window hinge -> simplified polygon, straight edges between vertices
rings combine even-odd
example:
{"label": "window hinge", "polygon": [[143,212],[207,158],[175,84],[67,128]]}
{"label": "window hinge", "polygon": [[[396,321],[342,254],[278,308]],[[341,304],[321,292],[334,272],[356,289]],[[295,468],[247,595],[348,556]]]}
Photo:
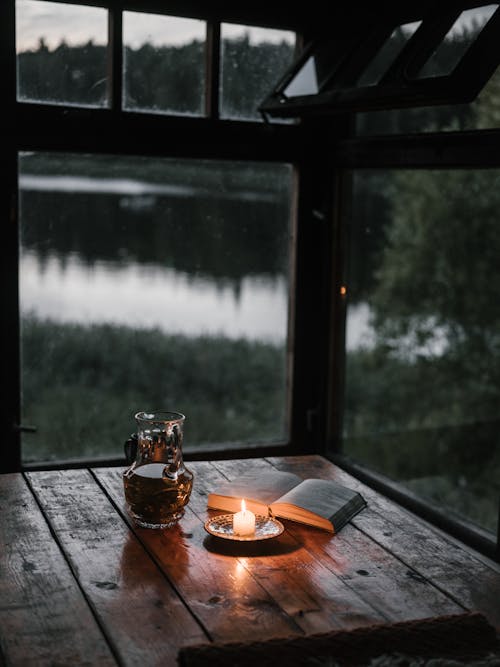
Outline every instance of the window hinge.
{"label": "window hinge", "polygon": [[33,433],[37,432],[37,427],[35,426],[19,424],[14,424],[13,427],[14,431],[24,432],[29,433]]}

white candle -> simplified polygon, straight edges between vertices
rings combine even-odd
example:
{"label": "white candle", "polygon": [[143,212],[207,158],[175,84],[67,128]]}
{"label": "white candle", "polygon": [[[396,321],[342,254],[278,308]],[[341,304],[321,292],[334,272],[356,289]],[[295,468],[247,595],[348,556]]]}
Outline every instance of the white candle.
{"label": "white candle", "polygon": [[246,505],[244,500],[241,501],[241,511],[234,514],[233,517],[233,531],[235,535],[244,536],[254,535],[255,531],[255,514],[246,509]]}

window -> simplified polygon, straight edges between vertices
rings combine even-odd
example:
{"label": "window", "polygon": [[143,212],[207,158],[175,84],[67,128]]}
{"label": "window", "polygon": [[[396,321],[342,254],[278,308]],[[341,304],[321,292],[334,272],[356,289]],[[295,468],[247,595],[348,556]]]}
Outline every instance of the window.
{"label": "window", "polygon": [[493,536],[497,528],[500,485],[500,442],[498,432],[498,407],[500,400],[500,308],[498,303],[500,236],[498,191],[500,187],[500,170],[422,170],[355,170],[353,188],[346,333],[346,388],[343,439],[344,453],[392,479],[454,517],[472,522]]}
{"label": "window", "polygon": [[[484,81],[477,99],[466,104],[436,105],[432,94],[404,109],[368,110],[356,114],[357,138],[340,141],[335,155],[344,172],[339,176],[345,195],[340,204],[345,256],[337,260],[344,266],[335,313],[345,315],[345,328],[336,330],[344,356],[338,378],[343,384],[342,398],[333,397],[335,429],[330,454],[355,474],[489,556],[498,559],[499,473],[498,406],[498,301],[496,291],[499,246],[497,193],[500,175],[498,156],[497,71],[483,78],[486,55],[477,61],[477,81]],[[458,10],[441,25],[442,45],[425,56],[414,70],[420,81],[468,80],[465,71],[457,75],[469,53],[480,49],[481,38],[498,18],[497,6],[477,8],[481,22]],[[412,39],[425,27],[425,20]]]}
{"label": "window", "polygon": [[[492,73],[477,97],[471,103],[433,106],[423,106],[399,109],[387,109],[382,112],[357,113],[356,118],[356,128],[358,135],[388,134],[485,129],[499,127],[500,119],[500,98],[498,94],[500,71],[498,67]],[[444,39],[422,67],[418,77],[432,77],[449,74],[456,66],[499,6],[495,4],[468,10],[460,13]]]}
{"label": "window", "polygon": [[458,64],[484,27],[498,8],[498,3],[462,11],[446,34],[444,38],[421,69],[418,76],[421,78],[432,77],[450,74]]}
{"label": "window", "polygon": [[440,6],[431,11],[416,7],[412,11],[423,11],[419,19],[401,23],[396,21],[397,10],[387,13],[382,11],[368,21],[358,20],[346,30],[341,19],[327,34],[311,41],[305,50],[301,53],[260,105],[260,110],[271,117],[289,118],[336,113],[422,106],[426,104],[464,103],[472,101],[497,67],[496,46],[500,29],[500,13],[498,3],[477,7],[474,3],[457,2],[456,7]]}
{"label": "window", "polygon": [[97,155],[34,153],[19,155],[20,225],[21,229],[20,280],[22,387],[22,420],[38,430],[23,437],[23,461],[81,458],[116,457],[117,431],[140,407],[160,404],[179,406],[188,414],[186,445],[195,449],[224,442],[242,445],[287,441],[287,347],[291,188],[290,165]]}
{"label": "window", "polygon": [[401,52],[421,24],[421,21],[404,24],[395,28],[387,40],[369,64],[357,82],[359,86],[368,86],[378,84],[383,76]]}
{"label": "window", "polygon": [[283,89],[283,95],[285,99],[304,96],[316,95],[324,88],[332,73],[339,64],[340,60],[340,56],[336,50],[332,49],[330,44],[326,43],[320,43],[314,51],[314,53],[308,54],[313,49],[307,49],[301,57],[301,64],[297,71],[292,77],[287,79]]}
{"label": "window", "polygon": [[34,0],[16,0],[17,99],[24,101],[95,107],[108,107],[108,94],[107,75],[108,57],[107,40],[108,32],[107,11],[103,8]]}
{"label": "window", "polygon": [[295,45],[295,36],[293,32],[259,27],[222,23],[221,28],[221,117],[245,120],[262,120],[258,107],[265,94],[274,84],[278,75],[292,63]]}
{"label": "window", "polygon": [[[283,138],[292,126],[269,130],[256,108],[263,90],[292,58],[296,34],[279,26],[262,28],[190,11],[184,16],[163,14],[161,2],[148,4],[148,14],[125,4],[103,1],[101,6],[39,0],[15,0],[16,49],[12,61],[18,91],[11,107],[19,128],[8,140],[10,196],[16,192],[18,237],[10,237],[9,257],[18,257],[8,277],[7,313],[13,325],[11,345],[21,358],[2,370],[2,381],[20,391],[4,409],[16,435],[9,466],[77,465],[79,460],[121,460],[124,442],[135,428],[134,413],[143,407],[177,409],[187,413],[185,451],[284,447],[291,439],[292,350],[295,217],[297,154]],[[235,134],[231,120],[247,120]]]}
{"label": "window", "polygon": [[195,115],[203,115],[205,110],[205,62],[206,22],[200,20],[127,11],[123,15],[124,66],[123,75],[123,105],[126,110]]}

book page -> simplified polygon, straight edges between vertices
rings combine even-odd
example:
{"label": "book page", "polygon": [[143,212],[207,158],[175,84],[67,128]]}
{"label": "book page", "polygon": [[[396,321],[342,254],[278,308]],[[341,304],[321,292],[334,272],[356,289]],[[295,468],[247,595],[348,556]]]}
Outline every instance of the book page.
{"label": "book page", "polygon": [[[245,499],[248,509],[251,509],[251,504],[256,507],[258,505],[267,506],[301,482],[301,478],[294,474],[275,470],[261,472],[259,475],[243,475],[234,481],[222,483],[211,492],[208,497],[208,508],[225,509],[232,511],[239,511],[241,499]],[[228,499],[237,499],[237,506]],[[242,469],[244,469],[244,460],[242,460]],[[262,513],[262,508],[259,508],[259,513]]]}
{"label": "book page", "polygon": [[293,505],[306,510],[326,519],[328,519],[334,523],[335,514],[354,498],[359,495],[354,491],[329,480],[313,479],[308,479],[286,493],[277,500],[273,505],[272,509],[277,514],[281,514],[278,506],[289,505]]}

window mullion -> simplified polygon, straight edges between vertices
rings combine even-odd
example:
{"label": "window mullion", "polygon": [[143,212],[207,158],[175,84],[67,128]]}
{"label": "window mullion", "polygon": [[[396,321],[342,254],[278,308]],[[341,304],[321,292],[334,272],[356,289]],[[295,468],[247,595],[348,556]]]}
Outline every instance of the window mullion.
{"label": "window mullion", "polygon": [[208,117],[215,119],[219,118],[219,99],[220,77],[220,52],[221,44],[220,37],[221,33],[219,21],[207,21],[206,58],[205,100],[205,112]]}
{"label": "window mullion", "polygon": [[108,20],[108,40],[109,44],[108,65],[108,99],[111,109],[115,112],[121,111],[123,95],[123,21],[122,10],[117,8],[109,9]]}
{"label": "window mullion", "polygon": [[3,355],[1,377],[2,397],[0,402],[2,423],[6,426],[5,438],[3,438],[0,472],[12,472],[20,470],[21,464],[20,439],[20,397],[21,393],[20,378],[20,341],[18,270],[17,164],[16,150],[13,146],[3,151],[2,163],[3,169],[2,184],[0,188],[1,214],[3,219],[7,224],[3,225],[2,240],[3,252],[1,306],[3,320],[6,324],[4,331],[4,343],[7,353]]}
{"label": "window mullion", "polygon": [[0,4],[0,24],[3,30],[3,35],[0,44],[0,57],[2,64],[2,85],[4,93],[4,115],[1,126],[3,130],[2,157],[1,161],[2,175],[0,190],[0,213],[2,221],[2,285],[0,304],[4,326],[4,351],[0,374],[1,397],[0,402],[0,415],[5,431],[1,446],[0,472],[12,472],[20,469],[21,462],[19,429],[20,415],[19,335],[17,195],[17,164],[15,138],[16,104],[17,87],[16,82],[16,52],[15,1],[6,0]]}

